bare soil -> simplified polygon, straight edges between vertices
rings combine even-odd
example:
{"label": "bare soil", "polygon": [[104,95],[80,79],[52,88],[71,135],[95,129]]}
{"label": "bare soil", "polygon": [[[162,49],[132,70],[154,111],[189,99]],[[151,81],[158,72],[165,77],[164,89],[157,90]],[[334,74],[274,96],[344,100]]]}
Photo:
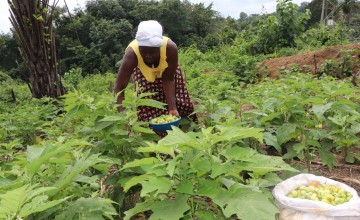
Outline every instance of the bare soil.
{"label": "bare soil", "polygon": [[[319,74],[321,65],[327,60],[331,60],[335,62],[342,62],[344,54],[342,51],[354,50],[351,54],[352,64],[351,66],[353,75],[359,76],[360,72],[360,43],[356,44],[350,45],[331,46],[321,50],[308,52],[286,57],[283,57],[266,60],[260,64],[259,71],[266,71],[269,77],[276,78],[284,70],[290,70],[293,68],[298,68],[301,72],[315,74]],[[341,153],[336,153],[337,160],[337,164],[334,168],[330,170],[324,165],[319,162],[313,161],[312,166],[312,172],[335,180],[347,184],[356,190],[360,196],[360,163],[358,162],[354,164],[349,164],[345,162]],[[306,163],[301,160],[300,165],[305,169],[306,167]]]}
{"label": "bare soil", "polygon": [[[353,164],[349,164],[344,161],[343,156],[341,153],[337,153],[339,154],[336,154],[337,160],[337,165],[333,168],[330,171],[327,166],[324,165],[320,162],[314,161],[313,160],[311,165],[312,173],[316,175],[321,175],[328,178],[344,183],[353,188],[357,191],[360,196],[360,163],[358,162]],[[306,161],[302,161],[298,164],[304,169],[306,169]]]}

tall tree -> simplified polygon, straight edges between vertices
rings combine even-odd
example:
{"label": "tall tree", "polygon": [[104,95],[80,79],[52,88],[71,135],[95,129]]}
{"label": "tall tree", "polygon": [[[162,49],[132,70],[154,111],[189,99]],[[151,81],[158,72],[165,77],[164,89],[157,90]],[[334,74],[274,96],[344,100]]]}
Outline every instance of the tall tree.
{"label": "tall tree", "polygon": [[17,49],[18,47],[16,40],[13,35],[8,33],[9,34],[0,34],[0,70],[10,71],[11,70],[17,66],[17,64],[22,60],[18,60],[18,57],[20,57],[20,55]]}
{"label": "tall tree", "polygon": [[30,73],[29,80],[30,84],[29,84],[33,97],[37,98],[48,97],[58,97],[64,94],[65,90],[62,84],[58,73],[57,66],[55,39],[55,35],[53,31],[53,13],[58,0],[53,1],[52,5],[49,4],[49,0],[7,0],[10,7],[10,20],[13,26],[12,31],[16,37],[18,42],[21,55],[29,69]]}
{"label": "tall tree", "polygon": [[358,2],[355,0],[345,0],[342,6],[342,10],[344,14],[346,24],[347,23],[349,23],[353,12],[354,11],[357,9],[359,9],[359,2]]}

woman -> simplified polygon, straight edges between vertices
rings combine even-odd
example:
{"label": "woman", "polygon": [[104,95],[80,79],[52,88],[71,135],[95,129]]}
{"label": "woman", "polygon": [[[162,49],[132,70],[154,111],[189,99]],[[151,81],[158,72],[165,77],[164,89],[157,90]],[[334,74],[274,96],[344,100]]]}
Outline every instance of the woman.
{"label": "woman", "polygon": [[[162,27],[157,21],[149,20],[140,22],[136,35],[136,39],[129,44],[125,52],[122,63],[119,69],[114,90],[115,94],[120,93],[117,98],[117,103],[119,104],[118,111],[122,111],[123,107],[121,105],[124,98],[123,91],[128,84],[131,76],[134,85],[140,87],[139,92],[151,92],[156,93],[149,98],[168,104],[166,109],[160,109],[141,105],[138,109],[138,118],[142,121],[146,121],[164,114],[170,114],[184,117],[188,116],[195,110],[189,96],[178,62],[178,54],[177,45],[170,39],[162,35],[163,33]],[[192,120],[196,120],[196,115],[191,115]]]}

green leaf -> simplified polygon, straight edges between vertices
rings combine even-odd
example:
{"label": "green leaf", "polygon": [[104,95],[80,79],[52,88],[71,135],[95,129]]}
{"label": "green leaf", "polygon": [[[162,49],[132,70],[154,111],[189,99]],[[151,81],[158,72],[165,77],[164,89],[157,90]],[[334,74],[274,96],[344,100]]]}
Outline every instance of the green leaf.
{"label": "green leaf", "polygon": [[42,212],[63,202],[70,198],[72,196],[69,196],[59,200],[54,200],[46,202],[47,198],[47,196],[46,196],[42,195],[44,196],[39,196],[32,199],[31,202],[25,204],[21,209],[19,213],[19,216],[24,217],[28,216],[34,213]]}
{"label": "green leaf", "polygon": [[124,116],[120,115],[114,115],[110,116],[107,116],[103,118],[100,120],[98,121],[103,122],[114,122],[121,121],[125,121],[125,120]]}
{"label": "green leaf", "polygon": [[279,183],[283,181],[283,180],[279,178],[277,174],[273,173],[267,173],[266,175],[261,178],[252,178],[248,181],[250,181],[250,184],[249,185],[261,187],[272,187]]}
{"label": "green leaf", "polygon": [[166,168],[167,173],[171,178],[174,175],[176,167],[178,164],[178,160],[182,158],[182,154],[180,154],[175,157],[177,158],[173,158],[175,159],[169,161],[168,164],[168,166]]}
{"label": "green leaf", "polygon": [[88,107],[84,104],[80,104],[75,106],[68,111],[67,111],[64,122],[67,123],[73,118],[77,116],[80,117],[84,115],[87,115],[88,111]]}
{"label": "green leaf", "polygon": [[301,154],[307,147],[307,146],[301,143],[297,143],[293,145],[293,147],[294,151],[298,154]]}
{"label": "green leaf", "polygon": [[357,90],[359,89],[351,88],[344,88],[346,89],[342,89],[336,90],[333,94],[332,92],[332,96],[347,95],[354,93],[360,92]]}
{"label": "green leaf", "polygon": [[347,163],[353,164],[355,161],[355,157],[351,155],[346,155],[345,160]]}
{"label": "green leaf", "polygon": [[153,99],[140,99],[139,101],[138,99],[137,106],[147,106],[161,109],[165,109],[166,104],[155,100]]}
{"label": "green leaf", "polygon": [[6,187],[10,186],[14,183],[12,181],[1,176],[0,177],[0,189]]}
{"label": "green leaf", "polygon": [[114,124],[113,122],[109,121],[97,121],[99,122],[95,122],[95,127],[94,125],[95,131],[96,132],[98,132]]}
{"label": "green leaf", "polygon": [[59,200],[48,201],[48,196],[43,194],[46,192],[51,191],[55,189],[54,187],[40,187],[36,189],[37,185],[25,185],[18,188],[10,190],[3,194],[0,194],[0,215],[12,215],[20,217],[25,217],[29,215],[34,213],[41,212],[59,204],[71,197],[67,197]]}
{"label": "green leaf", "polygon": [[201,179],[199,179],[198,182],[198,189],[197,194],[200,196],[205,196],[213,199],[217,196],[215,195],[221,194],[222,190],[222,189],[217,181]]}
{"label": "green leaf", "polygon": [[27,198],[23,195],[25,195],[33,188],[29,185],[25,185],[18,188],[10,190],[3,194],[0,194],[0,216],[1,214],[8,215],[13,215],[19,212],[21,208],[26,202]]}
{"label": "green leaf", "polygon": [[90,154],[90,156],[81,158],[77,160],[73,166],[68,166],[68,168],[64,171],[59,179],[54,185],[57,189],[57,191],[61,190],[62,189],[71,183],[75,179],[77,175],[82,173],[83,172],[87,169],[96,164],[102,162],[102,158],[99,158],[99,154]]}
{"label": "green leaf", "polygon": [[275,112],[273,113],[272,113],[266,116],[261,118],[259,121],[261,124],[265,124],[264,123],[272,120],[282,114],[281,112]]}
{"label": "green leaf", "polygon": [[187,201],[189,197],[189,196],[184,195],[180,194],[177,194],[174,200],[170,200],[156,201],[155,203],[151,205],[151,209],[154,213],[150,216],[149,220],[172,220],[181,219],[184,217],[184,213],[189,210],[190,210],[190,206],[189,206]]}
{"label": "green leaf", "polygon": [[161,145],[152,145],[148,147],[139,147],[137,150],[137,152],[146,153],[154,152],[155,153],[160,153],[172,156],[172,157],[176,157],[175,156],[174,150],[170,147]]}
{"label": "green leaf", "polygon": [[165,177],[158,177],[150,176],[149,178],[141,183],[142,184],[142,188],[140,196],[143,197],[147,196],[150,194],[148,193],[154,192],[154,194],[155,198],[158,194],[164,194],[168,193],[171,187],[171,183],[169,179]]}
{"label": "green leaf", "polygon": [[213,212],[204,210],[199,210],[195,212],[196,219],[213,220],[219,220],[219,217],[221,216],[216,215]]}
{"label": "green leaf", "polygon": [[329,137],[328,131],[327,131],[324,129],[311,129],[310,132],[314,139],[319,139],[321,140]]}
{"label": "green leaf", "polygon": [[149,201],[149,200],[142,203],[137,203],[134,208],[131,209],[125,212],[124,211],[125,215],[124,220],[130,220],[132,216],[144,211],[151,210],[153,212],[149,219],[150,220],[171,220],[180,219],[185,216],[184,215],[183,213],[189,210],[190,208],[187,202],[188,198],[188,196],[180,195],[182,194],[177,194],[174,200],[169,200],[171,199],[160,201]]}
{"label": "green leaf", "polygon": [[336,156],[330,151],[331,149],[323,147],[322,147],[318,149],[319,155],[320,158],[323,163],[328,166],[330,170],[335,166],[337,162],[336,161]]}
{"label": "green leaf", "polygon": [[296,124],[286,123],[279,127],[277,131],[276,130],[277,136],[278,144],[281,145],[286,142],[292,139],[292,134],[294,134],[296,129]]}
{"label": "green leaf", "polygon": [[198,177],[202,176],[210,172],[211,172],[211,164],[209,160],[204,160],[204,158],[199,158],[195,160],[190,164],[190,165],[195,172],[196,172]]}
{"label": "green leaf", "polygon": [[334,117],[329,117],[327,118],[335,124],[340,126],[344,126],[346,122],[348,116],[335,115]]}
{"label": "green leaf", "polygon": [[263,129],[255,128],[246,128],[238,127],[230,126],[232,127],[226,126],[216,126],[220,131],[216,142],[223,141],[232,141],[241,140],[247,138],[254,138],[258,140],[261,144],[263,141],[263,132],[262,134]]}
{"label": "green leaf", "polygon": [[126,181],[122,184],[123,187],[125,192],[126,192],[132,187],[147,180],[149,177],[150,179],[150,175],[146,174],[143,175],[132,177]]}
{"label": "green leaf", "polygon": [[210,177],[214,179],[219,176],[228,172],[229,169],[231,169],[231,163],[223,163],[223,164],[217,161],[213,161],[211,165],[212,165],[211,168],[211,173]]}
{"label": "green leaf", "polygon": [[127,163],[119,170],[121,171],[125,169],[136,167],[140,167],[144,165],[152,165],[159,164],[162,162],[159,159],[152,157],[149,158],[137,159],[133,161]]}
{"label": "green leaf", "polygon": [[355,135],[359,133],[360,133],[360,123],[356,122],[353,122],[353,123],[350,128],[349,131],[351,134]]}
{"label": "green leaf", "polygon": [[282,102],[276,98],[272,97],[271,98],[265,99],[263,103],[263,109],[262,107],[263,112],[274,112],[274,109]]}
{"label": "green leaf", "polygon": [[125,215],[124,220],[130,220],[132,216],[133,216],[141,212],[144,212],[151,209],[152,205],[157,201],[151,201],[147,200],[147,201],[140,203],[136,203],[135,207],[124,212]]}
{"label": "green leaf", "polygon": [[111,219],[114,219],[114,216],[118,216],[118,214],[113,206],[114,202],[108,199],[98,198],[79,198],[78,200],[70,202],[67,206],[60,214],[55,217],[55,220],[67,220],[71,219],[88,220]]}
{"label": "green leaf", "polygon": [[277,138],[276,136],[271,134],[270,132],[265,132],[264,135],[264,139],[266,144],[270,146],[273,146],[280,154],[281,152],[281,147],[278,143]]}
{"label": "green leaf", "polygon": [[71,140],[69,141],[56,147],[54,146],[47,146],[42,150],[40,155],[40,150],[35,150],[35,148],[31,148],[32,151],[29,156],[31,156],[27,159],[30,160],[28,164],[26,166],[31,176],[32,177],[38,170],[42,165],[47,163],[51,157],[53,157],[58,154],[61,153],[65,152],[70,148],[74,146],[82,146],[91,145],[90,143],[82,140]]}
{"label": "green leaf", "polygon": [[147,134],[155,134],[155,132],[151,129],[147,127],[142,127],[145,125],[147,125],[147,123],[145,124],[146,123],[135,122],[137,123],[133,124],[132,129],[133,131]]}
{"label": "green leaf", "polygon": [[164,138],[159,141],[159,144],[166,146],[171,146],[175,147],[180,146],[185,146],[198,149],[202,149],[195,135],[193,135],[190,133],[184,133],[181,129],[177,127],[173,127],[173,129],[168,131],[168,135]]}
{"label": "green leaf", "polygon": [[[354,115],[359,116],[360,114],[356,109],[357,105],[353,103],[342,104],[343,102],[339,103],[341,102],[335,102],[334,104],[333,102],[332,109],[337,110],[339,110],[346,113],[350,113]],[[352,107],[351,108],[351,104],[356,105]]]}
{"label": "green leaf", "polygon": [[301,100],[301,104],[306,105],[304,104],[312,103],[317,104],[321,104],[323,103],[323,99],[318,97],[311,97],[309,98],[302,101]]}
{"label": "green leaf", "polygon": [[279,212],[277,208],[271,200],[272,198],[268,194],[261,192],[256,192],[249,189],[243,188],[239,188],[234,186],[228,190],[224,190],[216,196],[213,200],[223,211],[224,215],[229,218],[234,215],[243,220],[266,220],[275,219],[275,215]]}
{"label": "green leaf", "polygon": [[226,150],[226,154],[223,155],[228,158],[230,160],[236,160],[250,162],[255,162],[258,160],[257,155],[260,155],[257,151],[251,148],[247,147],[242,147],[234,146]]}
{"label": "green leaf", "polygon": [[39,187],[41,188],[34,189],[29,192],[28,192],[27,196],[30,201],[33,197],[34,197],[40,194],[44,194],[45,192],[52,191],[56,189],[56,187]]}
{"label": "green leaf", "polygon": [[319,120],[322,121],[325,119],[324,114],[326,111],[330,109],[333,103],[331,102],[325,105],[318,105],[320,104],[313,105],[312,110]]}
{"label": "green leaf", "polygon": [[187,180],[182,180],[176,187],[176,191],[177,193],[181,193],[190,195],[194,195],[194,184],[195,184],[193,180],[189,180],[185,179]]}
{"label": "green leaf", "polygon": [[234,163],[231,167],[233,168],[228,172],[234,171],[239,172],[243,170],[252,171],[257,174],[265,174],[269,172],[285,170],[293,172],[299,172],[283,161],[281,157],[271,156],[261,154],[250,148],[233,147],[227,152],[226,157],[230,159],[235,159],[240,162]]}

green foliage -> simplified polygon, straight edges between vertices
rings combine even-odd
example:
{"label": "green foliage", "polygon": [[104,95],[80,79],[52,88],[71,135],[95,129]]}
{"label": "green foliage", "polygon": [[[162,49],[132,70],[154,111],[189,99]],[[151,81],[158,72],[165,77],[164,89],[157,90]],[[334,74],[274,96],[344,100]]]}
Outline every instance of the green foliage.
{"label": "green foliage", "polygon": [[67,72],[65,72],[63,78],[62,83],[63,81],[64,87],[68,90],[72,90],[77,88],[79,83],[83,80],[82,73],[82,69],[80,68],[74,68],[76,69],[71,69]]}
{"label": "green foliage", "polygon": [[355,67],[359,62],[356,57],[356,55],[352,55],[356,51],[350,50],[344,50],[346,51],[341,51],[342,55],[342,58],[338,59],[325,60],[324,63],[321,64],[320,69],[320,74],[324,74],[335,77],[341,79],[351,76],[356,79],[356,73],[352,71],[356,71],[356,67]]}
{"label": "green foliage", "polygon": [[[6,149],[14,149],[13,154],[8,156],[6,160],[0,160],[1,167],[0,171],[2,174],[0,181],[0,217],[5,216],[10,219],[16,219],[30,216],[35,219],[45,219],[52,218],[57,215],[63,213],[62,207],[71,205],[82,206],[88,201],[92,204],[96,204],[96,195],[94,191],[99,189],[99,180],[107,171],[107,167],[116,162],[108,158],[90,152],[91,143],[81,140],[65,140],[65,137],[59,137],[51,143],[45,141],[40,144],[28,146],[26,151],[17,150],[19,145],[15,143],[12,145],[0,145],[6,147]],[[85,210],[94,214],[108,216],[114,215],[113,208],[107,200],[103,200],[103,205],[92,211]],[[90,196],[95,197],[91,200],[83,199],[84,201],[80,203],[81,199],[74,203],[72,201]],[[64,209],[64,215],[66,215],[72,210]],[[78,214],[83,214],[84,210],[80,208]]]}
{"label": "green foliage", "polygon": [[25,185],[15,189],[10,190],[3,194],[0,194],[0,219],[16,219],[23,218],[35,213],[41,212],[50,208],[56,206],[61,203],[68,199],[69,197],[64,198],[59,200],[55,200],[49,201],[46,193],[56,188],[52,187],[40,187],[36,185],[31,186],[29,185]]}
{"label": "green foliage", "polygon": [[[33,97],[32,96],[29,89],[27,85],[25,84],[20,80],[16,80],[12,79],[9,75],[4,72],[0,71],[0,102],[9,102],[24,101],[29,100]],[[6,108],[5,104],[2,106]],[[0,104],[0,108],[1,110],[1,106]]]}
{"label": "green foliage", "polygon": [[246,55],[241,55],[237,57],[233,57],[230,61],[230,62],[232,66],[231,68],[233,73],[238,76],[240,80],[245,82],[248,83],[252,83],[256,82],[259,76],[257,75],[258,73],[256,70],[257,65],[259,61],[259,57],[252,56]]}
{"label": "green foliage", "polygon": [[337,23],[334,27],[324,26],[326,25],[320,25],[319,27],[313,28],[312,28],[301,34],[299,38],[295,41],[299,49],[309,49],[320,48],[323,46],[329,46],[342,44],[346,44],[349,40],[351,30],[345,26],[341,23]]}
{"label": "green foliage", "polygon": [[[180,130],[175,128],[155,146],[150,144],[137,150],[145,153],[152,152],[157,154],[156,158],[145,158],[128,163],[119,171],[126,170],[126,178],[121,178],[120,182],[126,190],[137,184],[142,184],[141,195],[144,201],[125,213],[127,219],[139,212],[150,210],[154,213],[149,218],[165,219],[170,218],[197,218],[200,213],[207,211],[210,216],[216,216],[222,219],[228,218],[234,215],[242,219],[253,219],[255,214],[258,219],[275,219],[275,214],[279,211],[269,199],[271,195],[269,191],[262,187],[275,184],[279,179],[270,172],[284,170],[298,172],[282,161],[280,157],[265,156],[246,146],[241,142],[248,138],[253,138],[258,141],[262,141],[262,134],[260,129],[244,128],[234,123],[213,127],[207,127],[196,133],[184,133]],[[244,180],[239,174],[244,171],[251,171],[252,181]],[[176,212],[168,212],[169,208],[175,205],[181,208]],[[160,155],[167,152],[172,158],[162,159]],[[258,203],[262,204],[260,209]],[[255,210],[250,212],[247,210]]]}
{"label": "green foliage", "polygon": [[[0,210],[2,216],[30,217],[37,219],[58,219],[93,216],[111,219],[118,215],[127,219],[144,212],[157,219],[186,218],[226,219],[235,216],[244,219],[273,219],[278,211],[272,200],[270,188],[282,180],[277,174],[293,175],[296,170],[282,160],[296,157],[307,162],[311,171],[311,161],[315,158],[331,168],[337,164],[334,152],[342,152],[349,163],[358,162],[359,130],[360,121],[357,89],[346,81],[335,81],[333,77],[325,76],[315,79],[311,76],[290,71],[277,80],[269,79],[250,85],[240,84],[237,76],[229,73],[199,73],[188,78],[188,87],[197,104],[196,108],[201,126],[192,126],[192,132],[175,128],[162,140],[150,130],[147,122],[139,122],[136,115],[138,105],[147,105],[162,108],[163,104],[148,99],[149,94],[138,94],[129,87],[125,90],[124,112],[117,113],[114,94],[107,90],[108,80],[114,78],[114,74],[88,76],[77,81],[80,71],[74,69],[74,78],[67,78],[72,82],[79,82],[76,89],[62,98],[61,106],[51,104],[51,100],[33,100],[17,107],[15,112],[10,104],[1,107],[7,111],[0,124],[7,133],[0,143],[0,203],[7,203],[7,199],[20,192],[27,197],[15,211]],[[211,53],[207,54],[189,52],[189,56],[197,56],[206,61],[217,57]],[[44,191],[34,197],[28,192]],[[265,155],[268,150],[279,156]],[[6,124],[6,119],[11,119],[12,125]],[[26,140],[28,136],[35,137],[33,141]],[[252,107],[244,110],[245,104]],[[177,211],[170,211],[175,206]],[[113,190],[104,191],[108,187]],[[60,110],[67,113],[59,114]]]}
{"label": "green foliage", "polygon": [[116,77],[115,73],[108,72],[104,74],[97,74],[90,76],[86,76],[83,78],[81,80],[78,84],[77,87],[80,91],[87,92],[91,95],[93,96],[105,94],[113,94],[113,88]]}
{"label": "green foliage", "polygon": [[298,12],[299,6],[295,4],[288,0],[277,0],[276,13],[275,15],[270,15],[267,20],[260,24],[256,42],[255,46],[259,52],[267,54],[273,52],[277,49],[283,47],[292,47],[296,46],[295,39],[304,31],[306,21],[310,18],[310,11],[306,11],[305,13]]}
{"label": "green foliage", "polygon": [[55,220],[80,219],[84,219],[82,220],[89,219],[115,219],[112,217],[117,215],[116,211],[112,205],[114,202],[108,199],[96,198],[80,198],[73,202],[69,203],[62,213],[54,217]]}
{"label": "green foliage", "polygon": [[9,71],[14,68],[18,67],[17,63],[20,63],[22,60],[15,38],[12,34],[0,34],[0,71]]}
{"label": "green foliage", "polygon": [[48,127],[49,122],[54,119],[60,110],[56,105],[56,102],[50,99],[32,99],[28,101],[23,101],[18,104],[4,104],[2,110],[0,114],[0,126],[1,130],[0,135],[0,144],[10,141],[19,139],[23,145],[30,144],[34,144],[36,136],[40,136]]}

